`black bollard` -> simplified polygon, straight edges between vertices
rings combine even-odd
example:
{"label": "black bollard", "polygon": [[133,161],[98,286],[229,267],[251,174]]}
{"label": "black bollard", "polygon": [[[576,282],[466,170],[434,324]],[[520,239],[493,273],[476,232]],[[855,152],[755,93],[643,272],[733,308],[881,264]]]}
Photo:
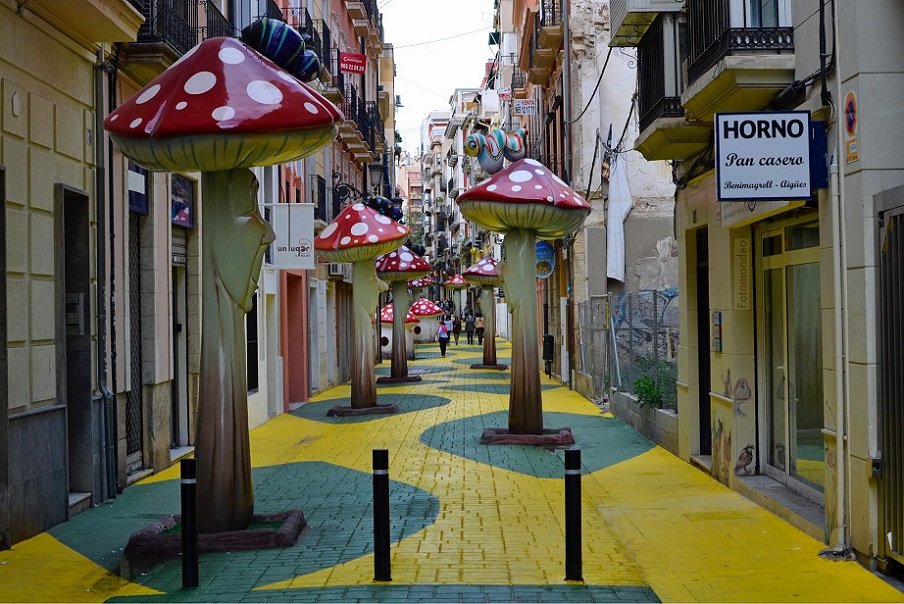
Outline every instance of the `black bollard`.
{"label": "black bollard", "polygon": [[388,449],[373,449],[374,525],[374,581],[391,581],[390,552],[390,524],[389,501]]}
{"label": "black bollard", "polygon": [[182,588],[194,588],[199,586],[198,536],[196,494],[197,490],[196,477],[196,459],[183,459],[180,464],[181,474],[181,498],[182,552]]}
{"label": "black bollard", "polygon": [[580,449],[565,450],[565,565],[566,573],[565,580],[574,581],[583,581],[582,572],[581,495],[581,470]]}

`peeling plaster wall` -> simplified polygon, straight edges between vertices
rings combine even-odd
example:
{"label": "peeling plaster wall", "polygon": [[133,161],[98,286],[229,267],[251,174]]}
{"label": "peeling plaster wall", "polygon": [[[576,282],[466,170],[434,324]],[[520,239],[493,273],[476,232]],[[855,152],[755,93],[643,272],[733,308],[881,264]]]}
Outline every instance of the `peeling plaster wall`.
{"label": "peeling plaster wall", "polygon": [[[570,18],[573,95],[571,101],[572,120],[586,110],[572,128],[574,159],[573,187],[583,195],[591,186],[588,197],[593,209],[584,227],[605,227],[605,201],[608,194],[608,182],[602,179],[603,146],[599,147],[595,163],[594,154],[598,132],[602,143],[606,141],[611,123],[613,147],[623,137],[622,148],[631,150],[638,135],[637,111],[631,113],[631,100],[636,88],[636,53],[634,49],[613,48],[598,90],[594,91],[609,52],[609,0],[572,0]],[[620,160],[627,162],[629,184],[635,205],[625,224],[626,240],[626,289],[631,290],[677,286],[677,248],[673,240],[674,187],[671,175],[671,166],[664,162],[648,162],[636,150],[620,155]],[[585,232],[580,232],[575,239],[575,301],[579,302],[603,292],[589,292],[587,284],[599,280],[599,276],[588,273],[605,271],[606,263],[604,240],[602,257],[594,252],[588,260],[587,247],[600,247],[587,242]]]}

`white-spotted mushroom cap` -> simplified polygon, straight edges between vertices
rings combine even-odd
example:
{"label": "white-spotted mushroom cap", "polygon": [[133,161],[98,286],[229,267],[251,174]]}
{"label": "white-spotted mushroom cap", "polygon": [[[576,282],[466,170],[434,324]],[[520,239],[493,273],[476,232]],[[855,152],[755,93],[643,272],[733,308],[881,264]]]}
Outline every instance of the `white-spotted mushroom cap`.
{"label": "white-spotted mushroom cap", "polygon": [[376,270],[379,277],[383,280],[388,282],[407,281],[425,276],[431,269],[430,263],[403,245],[397,250],[389,253],[377,259]]}
{"label": "white-spotted mushroom cap", "polygon": [[467,282],[474,285],[485,286],[497,286],[502,284],[503,280],[499,272],[496,259],[491,256],[488,256],[469,267],[461,274]]}
{"label": "white-spotted mushroom cap", "polygon": [[153,170],[170,171],[214,171],[282,163],[303,157],[330,143],[335,137],[342,114],[332,103],[245,44],[233,38],[217,37],[202,42],[105,118],[104,127],[122,153],[139,164]]}
{"label": "white-spotted mushroom cap", "polygon": [[447,280],[443,285],[448,288],[457,289],[462,289],[468,287],[468,284],[465,280],[460,274],[457,274]]}
{"label": "white-spotted mushroom cap", "polygon": [[423,277],[416,279],[408,281],[408,287],[412,289],[424,288],[434,284],[435,282],[433,278],[429,273]]}
{"label": "white-spotted mushroom cap", "polygon": [[343,209],[335,219],[315,238],[314,245],[316,251],[323,257],[331,262],[342,263],[350,263],[375,258],[393,251],[400,247],[409,235],[409,229],[376,211],[362,203],[356,203]]}
{"label": "white-spotted mushroom cap", "polygon": [[425,298],[421,298],[411,306],[410,312],[416,316],[421,317],[430,317],[440,315],[444,312],[440,307],[431,301]]}
{"label": "white-spotted mushroom cap", "polygon": [[[393,323],[393,304],[387,304],[381,309],[380,316],[380,323]],[[406,312],[405,321],[405,325],[412,325],[420,322],[419,318],[413,314],[410,309]]]}
{"label": "white-spotted mushroom cap", "polygon": [[463,215],[486,229],[503,234],[514,229],[534,230],[539,239],[552,239],[562,237],[576,230],[583,222],[591,210],[590,204],[540,162],[532,159],[521,159],[461,194],[456,200]]}

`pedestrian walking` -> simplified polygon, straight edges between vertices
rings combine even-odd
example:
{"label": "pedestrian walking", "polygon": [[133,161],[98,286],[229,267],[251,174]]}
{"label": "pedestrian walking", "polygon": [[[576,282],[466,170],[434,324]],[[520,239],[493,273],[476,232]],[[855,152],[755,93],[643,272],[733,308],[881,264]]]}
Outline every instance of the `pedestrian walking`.
{"label": "pedestrian walking", "polygon": [[465,331],[467,339],[467,344],[474,344],[475,319],[472,314],[467,314],[465,321]]}
{"label": "pedestrian walking", "polygon": [[446,349],[450,338],[449,331],[446,326],[445,322],[440,322],[436,334],[435,339],[439,344],[441,354],[441,358],[446,356]]}
{"label": "pedestrian walking", "polygon": [[475,321],[475,330],[478,340],[478,344],[482,345],[484,333],[485,325],[483,316],[481,314],[477,314]]}
{"label": "pedestrian walking", "polygon": [[459,343],[459,340],[462,329],[462,323],[460,317],[457,315],[455,315],[453,321],[452,333],[456,347]]}
{"label": "pedestrian walking", "polygon": [[451,336],[453,328],[453,323],[451,314],[446,314],[443,321],[446,327],[447,333]]}

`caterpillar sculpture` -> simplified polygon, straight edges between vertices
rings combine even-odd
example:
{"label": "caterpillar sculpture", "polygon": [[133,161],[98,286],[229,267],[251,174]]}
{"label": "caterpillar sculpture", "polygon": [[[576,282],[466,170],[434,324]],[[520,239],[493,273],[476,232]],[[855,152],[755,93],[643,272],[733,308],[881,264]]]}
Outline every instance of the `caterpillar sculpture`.
{"label": "caterpillar sculpture", "polygon": [[492,175],[502,169],[505,160],[512,162],[524,157],[525,153],[524,139],[526,135],[526,130],[522,128],[510,133],[497,128],[485,135],[481,133],[472,133],[467,137],[464,147],[465,154],[471,157],[476,157],[482,169]]}
{"label": "caterpillar sculpture", "polygon": [[262,17],[244,28],[241,33],[241,41],[268,58],[298,79],[307,83],[317,79],[321,71],[320,59],[315,51],[305,48],[312,43],[309,35],[301,33],[281,20]]}

